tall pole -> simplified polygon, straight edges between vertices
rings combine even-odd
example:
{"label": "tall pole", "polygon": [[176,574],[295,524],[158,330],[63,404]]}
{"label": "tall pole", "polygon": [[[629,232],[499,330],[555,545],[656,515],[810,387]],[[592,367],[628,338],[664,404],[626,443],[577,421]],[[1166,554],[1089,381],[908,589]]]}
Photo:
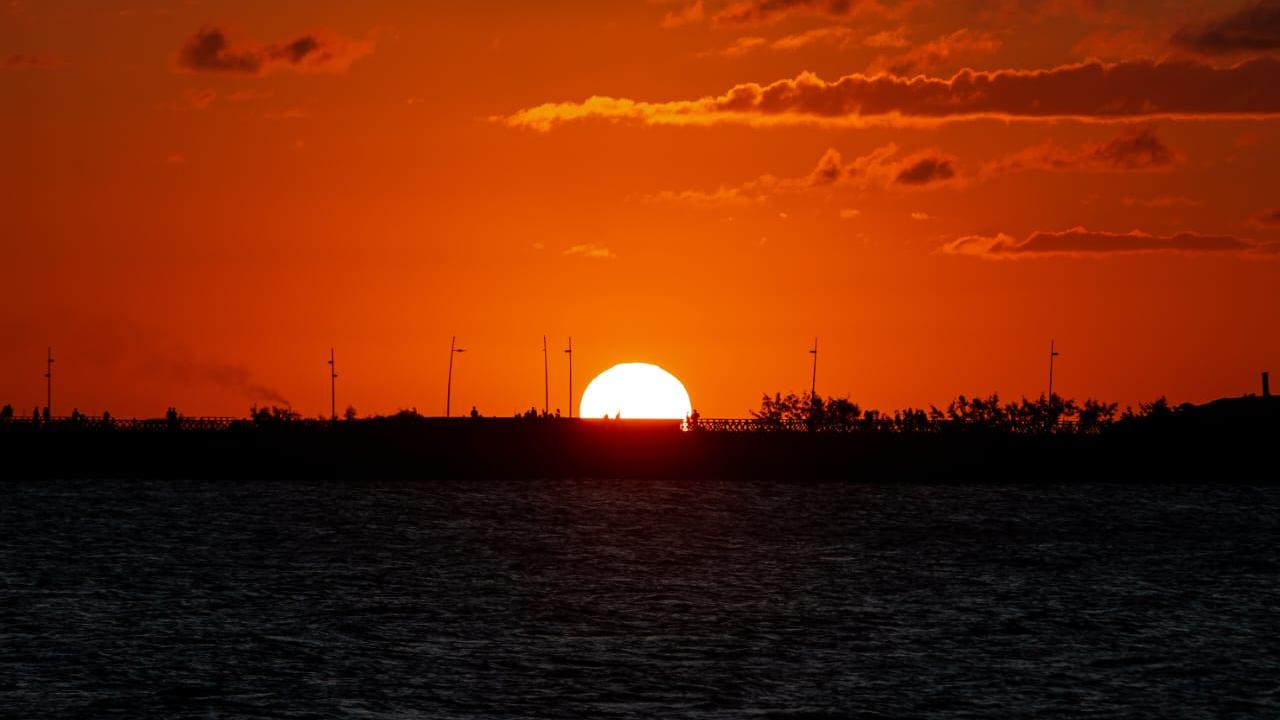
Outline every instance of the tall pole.
{"label": "tall pole", "polygon": [[549,367],[547,343],[546,335],[544,333],[543,340],[544,364],[544,415],[549,414]]}
{"label": "tall pole", "polygon": [[1052,338],[1051,341],[1051,348],[1049,356],[1049,368],[1048,395],[1049,399],[1053,399],[1053,381],[1054,359],[1060,354],[1056,351],[1055,342]]}
{"label": "tall pole", "polygon": [[52,378],[52,365],[54,362],[51,351],[51,347],[47,348],[47,369],[45,375],[47,383],[47,388],[46,411],[51,419],[52,416],[51,390]]}
{"label": "tall pole", "polygon": [[574,411],[573,408],[573,356],[572,337],[568,338],[568,347],[564,352],[568,354],[569,358],[569,398],[568,417],[572,420]]}
{"label": "tall pole", "polygon": [[449,364],[446,404],[446,418],[450,417],[451,405],[451,382],[453,362],[455,353],[460,353],[465,352],[465,349],[456,347],[456,335],[451,338],[451,346]]}
{"label": "tall pole", "polygon": [[816,393],[816,370],[818,351],[818,338],[815,336],[813,348],[808,351],[813,355],[813,368],[811,382],[811,391],[810,395],[811,403],[814,401]]}
{"label": "tall pole", "polygon": [[331,385],[331,419],[336,422],[337,418],[336,413],[336,379],[338,376],[336,370],[334,349],[331,348],[331,356],[328,362],[331,367],[330,373]]}

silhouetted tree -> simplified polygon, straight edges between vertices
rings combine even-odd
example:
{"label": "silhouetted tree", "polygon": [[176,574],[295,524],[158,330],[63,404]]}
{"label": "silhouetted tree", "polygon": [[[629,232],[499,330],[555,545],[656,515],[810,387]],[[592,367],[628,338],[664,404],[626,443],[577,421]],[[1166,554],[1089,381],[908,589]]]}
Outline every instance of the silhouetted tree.
{"label": "silhouetted tree", "polygon": [[278,424],[297,421],[301,418],[300,414],[287,407],[281,407],[273,405],[260,408],[255,404],[250,407],[250,416],[255,424],[262,425]]}
{"label": "silhouetted tree", "polygon": [[1084,433],[1097,433],[1103,431],[1114,423],[1118,405],[1114,403],[1101,402],[1089,397],[1079,409],[1077,424],[1078,431]]}
{"label": "silhouetted tree", "polygon": [[858,405],[845,398],[826,398],[817,394],[811,396],[807,393],[799,396],[792,393],[785,396],[778,394],[771,398],[766,394],[762,396],[760,408],[750,412],[758,425],[764,429],[770,430],[793,429],[799,427],[824,431],[850,431],[856,429],[858,418],[863,414]]}
{"label": "silhouetted tree", "polygon": [[343,413],[343,419],[349,422],[354,421],[357,417],[357,412],[353,405],[348,405]]}

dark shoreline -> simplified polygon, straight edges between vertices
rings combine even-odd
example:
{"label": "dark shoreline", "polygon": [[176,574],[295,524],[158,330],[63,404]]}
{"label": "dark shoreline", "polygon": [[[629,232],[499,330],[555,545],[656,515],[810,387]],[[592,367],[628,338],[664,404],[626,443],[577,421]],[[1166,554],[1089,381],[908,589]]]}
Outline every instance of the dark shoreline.
{"label": "dark shoreline", "polygon": [[50,478],[168,478],[251,479],[336,477],[374,479],[701,478],[806,480],[811,479],[889,482],[1183,481],[1273,483],[1271,468],[1280,444],[1280,415],[1274,398],[1244,398],[1208,404],[1161,422],[1111,428],[1101,433],[1020,434],[970,428],[931,432],[683,432],[678,422],[573,420],[385,418],[348,422],[245,423],[219,430],[120,429],[16,424],[0,425],[0,459],[10,480]]}

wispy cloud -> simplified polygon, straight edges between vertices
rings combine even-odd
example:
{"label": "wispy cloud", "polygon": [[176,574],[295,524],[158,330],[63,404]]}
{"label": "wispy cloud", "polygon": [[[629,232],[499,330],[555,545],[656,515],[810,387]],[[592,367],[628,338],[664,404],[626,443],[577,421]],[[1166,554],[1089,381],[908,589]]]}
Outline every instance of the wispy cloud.
{"label": "wispy cloud", "polygon": [[564,254],[570,256],[576,256],[594,259],[616,259],[617,255],[612,251],[609,248],[591,243],[573,245],[565,250]]}
{"label": "wispy cloud", "polygon": [[890,143],[866,154],[846,161],[838,150],[830,147],[818,161],[813,170],[805,176],[786,178],[764,175],[736,186],[723,185],[713,191],[686,190],[662,192],[644,197],[648,201],[681,203],[700,206],[760,203],[773,196],[848,188],[894,187],[906,190],[947,183],[957,179],[957,159],[935,149],[921,150],[899,158],[897,145]]}
{"label": "wispy cloud", "polygon": [[974,256],[989,259],[1008,259],[1061,256],[1070,257],[1101,257],[1113,255],[1159,253],[1200,254],[1223,254],[1256,257],[1275,257],[1280,255],[1280,243],[1247,239],[1228,235],[1204,235],[1193,232],[1182,232],[1167,236],[1155,235],[1135,230],[1124,233],[1088,230],[1082,226],[1059,232],[1035,231],[1021,242],[1008,235],[962,237],[943,246],[943,253]]}
{"label": "wispy cloud", "polygon": [[845,188],[857,190],[872,188],[891,188],[902,190],[963,185],[1010,173],[1033,170],[1053,172],[1144,172],[1166,170],[1176,163],[1179,153],[1159,140],[1153,127],[1146,125],[1128,129],[1108,141],[1065,147],[1049,141],[994,159],[965,174],[958,157],[935,148],[919,150],[899,157],[897,144],[889,144],[847,161],[838,150],[829,147],[810,173],[799,177],[782,178],[767,174],[738,185],[723,185],[711,191],[699,190],[666,191],[644,197],[649,201],[671,202],[702,206],[760,203],[773,196]]}
{"label": "wispy cloud", "polygon": [[853,74],[828,82],[811,73],[765,85],[747,83],[734,86],[722,95],[660,103],[596,95],[581,102],[545,103],[497,119],[511,126],[546,131],[564,124],[592,119],[634,122],[649,125],[693,125],[738,124],[759,126],[809,124],[848,126],[871,125],[925,125],[979,118],[1040,121],[1066,119],[1101,122],[1128,122],[1138,119],[1200,119],[1280,116],[1280,93],[1258,92],[1259,88],[1280,87],[1280,60],[1260,58],[1226,68],[1190,61],[1101,63],[1091,62],[1040,70],[961,71],[948,78]]}
{"label": "wispy cloud", "polygon": [[1256,214],[1252,219],[1255,224],[1267,227],[1280,227],[1280,208],[1275,209],[1270,209]]}
{"label": "wispy cloud", "polygon": [[253,75],[261,75],[280,70],[308,73],[331,73],[344,71],[355,61],[373,52],[371,42],[345,38],[330,32],[309,33],[283,43],[258,44],[250,42],[232,45],[223,29],[207,26],[188,39],[179,52],[178,65],[181,69],[194,72],[235,73]]}
{"label": "wispy cloud", "polygon": [[971,57],[994,53],[1002,47],[1002,41],[991,33],[961,29],[892,56],[881,56],[874,61],[870,69],[873,72],[886,72],[898,75],[908,75],[928,71],[961,57]]}
{"label": "wispy cloud", "polygon": [[41,70],[61,68],[67,65],[66,61],[59,57],[49,54],[12,53],[0,61],[0,68],[20,70],[24,69],[33,70]]}
{"label": "wispy cloud", "polygon": [[1104,142],[1073,147],[1064,147],[1051,142],[1042,143],[990,162],[982,171],[986,174],[999,174],[1024,170],[1121,172],[1138,172],[1168,170],[1181,158],[1178,152],[1164,143],[1157,135],[1154,126],[1142,125],[1126,130],[1116,137]]}
{"label": "wispy cloud", "polygon": [[1202,205],[1202,201],[1179,195],[1159,195],[1145,198],[1132,196],[1125,196],[1121,202],[1127,207],[1140,207],[1156,209],[1167,209],[1177,207],[1194,207]]}
{"label": "wispy cloud", "polygon": [[703,0],[695,0],[666,13],[662,22],[663,28],[673,28],[700,22],[705,18],[705,12]]}
{"label": "wispy cloud", "polygon": [[1280,49],[1280,0],[1261,0],[1246,5],[1238,10],[1197,23],[1185,25],[1175,31],[1170,40],[1174,46],[1204,55],[1228,55],[1244,53],[1270,52]]}

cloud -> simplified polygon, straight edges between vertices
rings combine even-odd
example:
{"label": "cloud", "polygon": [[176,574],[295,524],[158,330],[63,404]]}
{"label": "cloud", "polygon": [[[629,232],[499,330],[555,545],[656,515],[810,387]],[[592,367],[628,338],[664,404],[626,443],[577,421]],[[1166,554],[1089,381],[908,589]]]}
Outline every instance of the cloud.
{"label": "cloud", "polygon": [[895,29],[882,31],[864,39],[863,44],[869,47],[886,48],[903,48],[907,47],[911,44],[906,38],[906,28],[901,26]]}
{"label": "cloud", "polygon": [[372,43],[344,38],[332,33],[310,33],[284,43],[231,45],[222,29],[207,26],[188,39],[179,52],[178,65],[182,69],[195,72],[232,73],[262,75],[278,70],[290,70],[309,73],[330,73],[344,71],[356,60],[372,52]]}
{"label": "cloud", "polygon": [[845,46],[854,38],[855,34],[851,28],[843,26],[830,26],[812,29],[802,33],[789,35],[777,39],[770,45],[773,49],[786,51],[799,49],[814,44],[829,44],[841,47]]}
{"label": "cloud", "polygon": [[739,83],[724,94],[691,100],[652,102],[595,95],[582,102],[547,103],[496,119],[511,126],[546,131],[565,123],[593,119],[636,122],[649,125],[707,125],[731,123],[758,126],[808,124],[848,126],[871,125],[926,125],[977,118],[1043,121],[1065,119],[1118,123],[1138,119],[1232,119],[1280,116],[1280,94],[1269,90],[1280,85],[1280,60],[1259,58],[1232,67],[1217,67],[1193,61],[1132,61],[1116,63],[1087,62],[1042,70],[962,70],[949,78],[854,74],[828,82],[809,72],[766,85]]}
{"label": "cloud", "polygon": [[44,54],[14,53],[0,60],[0,68],[7,69],[32,69],[39,70],[65,67],[67,63],[60,58],[52,55]]}
{"label": "cloud", "polygon": [[1031,147],[988,163],[981,172],[988,175],[1027,170],[1117,172],[1138,172],[1167,170],[1174,166],[1180,157],[1179,153],[1165,144],[1156,134],[1155,128],[1150,125],[1142,125],[1125,131],[1109,141],[1072,148],[1065,148],[1050,142]]}
{"label": "cloud", "polygon": [[861,10],[878,9],[876,3],[865,0],[737,0],[716,11],[711,17],[713,24],[723,26],[771,23],[787,17],[800,15],[809,16],[849,17]]}
{"label": "cloud", "polygon": [[1174,32],[1169,41],[1175,46],[1199,54],[1212,56],[1273,51],[1280,50],[1280,0],[1262,0],[1248,5],[1234,12],[1216,17],[1203,22],[1185,25]]}
{"label": "cloud", "polygon": [[857,217],[861,214],[859,209],[850,209],[846,208],[839,211],[839,217],[844,220],[850,220]]}
{"label": "cloud", "polygon": [[926,155],[914,160],[901,169],[895,176],[895,182],[903,185],[920,186],[952,179],[956,176],[955,166],[952,158],[936,155]]}
{"label": "cloud", "polygon": [[897,55],[877,58],[872,64],[870,72],[886,72],[896,75],[911,75],[937,67],[959,56],[969,56],[994,53],[1002,46],[1001,40],[989,33],[961,29],[918,46]]}
{"label": "cloud", "polygon": [[148,372],[166,375],[182,384],[202,383],[210,384],[229,391],[234,391],[249,401],[286,405],[291,404],[279,391],[256,380],[246,366],[238,364],[204,360],[196,356],[179,345],[159,352],[148,363]]}
{"label": "cloud", "polygon": [[1280,209],[1272,209],[1259,213],[1253,217],[1254,223],[1266,227],[1280,227]]}
{"label": "cloud", "polygon": [[1193,232],[1182,232],[1168,236],[1154,235],[1135,230],[1125,233],[1091,231],[1080,226],[1061,232],[1036,231],[1020,242],[1008,235],[962,237],[943,246],[943,253],[975,256],[987,259],[1006,259],[1053,256],[1080,257],[1099,257],[1121,254],[1169,253],[1192,254],[1233,254],[1243,256],[1275,256],[1280,253],[1280,243],[1253,240],[1224,235],[1203,235]]}
{"label": "cloud", "polygon": [[1157,209],[1165,209],[1177,207],[1194,207],[1202,205],[1202,201],[1179,195],[1162,195],[1148,198],[1142,198],[1131,196],[1122,197],[1122,203],[1127,207],[1136,206]]}
{"label": "cloud", "polygon": [[739,57],[761,49],[770,49],[776,51],[795,51],[814,44],[827,44],[843,47],[849,43],[855,35],[853,30],[843,26],[832,26],[813,29],[802,33],[789,35],[770,41],[763,37],[747,36],[737,38],[734,42],[720,50],[703,54],[706,55],[719,55],[729,57]]}
{"label": "cloud", "polygon": [[757,37],[739,37],[733,43],[721,50],[710,53],[721,55],[728,57],[738,57],[747,54],[768,44],[768,42],[765,38]]}
{"label": "cloud", "polygon": [[[765,175],[735,186],[720,186],[713,191],[690,190],[658,192],[643,198],[651,202],[675,202],[707,208],[715,206],[757,204],[775,196],[851,188],[858,190],[875,187],[909,190],[959,181],[956,158],[937,150],[921,150],[897,159],[897,145],[889,143],[847,162],[838,150],[830,146],[806,176],[787,178]],[[858,210],[841,210],[841,218],[849,219],[858,215]]]}
{"label": "cloud", "polygon": [[705,16],[703,0],[694,0],[696,1],[685,5],[678,9],[666,13],[661,24],[663,28],[674,28],[693,23],[701,22]]}
{"label": "cloud", "polygon": [[915,211],[910,214],[910,217],[914,220],[919,221],[923,221],[931,219],[931,217],[928,213],[920,211]]}
{"label": "cloud", "polygon": [[662,192],[644,197],[649,201],[672,202],[704,207],[765,202],[770,196],[801,193],[841,187],[856,189],[879,188],[915,189],[927,187],[957,186],[1009,173],[1031,170],[1058,172],[1134,172],[1159,171],[1171,168],[1181,156],[1157,137],[1153,127],[1144,125],[1126,130],[1111,140],[1069,148],[1046,142],[991,161],[966,175],[962,173],[959,159],[938,149],[925,149],[898,158],[898,147],[891,143],[846,162],[839,150],[828,148],[808,175],[783,179],[767,174],[737,186],[722,185],[713,191],[690,190]]}
{"label": "cloud", "polygon": [[597,245],[592,243],[574,245],[564,251],[564,255],[574,256],[578,256],[595,259],[616,259],[617,255],[606,247]]}
{"label": "cloud", "polygon": [[[820,158],[812,171],[800,177],[782,178],[766,174],[737,186],[722,185],[714,191],[685,190],[681,191],[665,191],[643,198],[655,202],[672,202],[704,207],[740,204],[761,203],[774,196],[842,188],[863,189],[875,187],[882,188],[914,189],[944,184],[958,179],[957,159],[934,149],[922,150],[898,159],[898,147],[891,143],[845,162],[839,151],[829,147]],[[853,215],[846,216],[842,210],[841,216],[847,219]]]}

